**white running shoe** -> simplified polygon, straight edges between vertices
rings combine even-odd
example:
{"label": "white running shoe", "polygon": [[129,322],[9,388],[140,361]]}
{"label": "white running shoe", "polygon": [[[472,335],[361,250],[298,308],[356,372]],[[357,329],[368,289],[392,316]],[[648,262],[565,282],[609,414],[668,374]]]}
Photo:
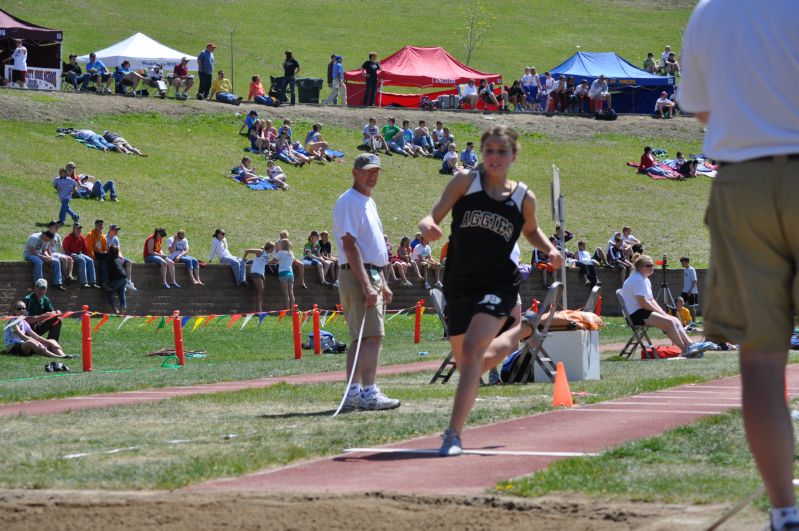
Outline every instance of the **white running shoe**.
{"label": "white running shoe", "polygon": [[127,290],[135,292],[138,291],[133,282],[131,281],[127,281],[126,287],[126,291]]}
{"label": "white running shoe", "polygon": [[342,407],[341,412],[348,412],[357,411],[360,407],[360,403],[361,399],[360,394],[354,394],[356,395],[347,396]]}
{"label": "white running shoe", "polygon": [[442,445],[439,450],[439,456],[446,457],[462,455],[463,451],[462,443],[460,437],[452,430],[447,428],[441,436],[443,440]]}
{"label": "white running shoe", "polygon": [[361,410],[369,410],[373,411],[382,410],[388,410],[398,408],[401,402],[397,399],[392,399],[388,397],[376,388],[373,394],[366,396],[362,393],[360,397],[360,401],[359,405]]}
{"label": "white running shoe", "polygon": [[438,281],[436,281],[434,285],[435,287],[439,289],[443,288],[443,286],[442,282]]}

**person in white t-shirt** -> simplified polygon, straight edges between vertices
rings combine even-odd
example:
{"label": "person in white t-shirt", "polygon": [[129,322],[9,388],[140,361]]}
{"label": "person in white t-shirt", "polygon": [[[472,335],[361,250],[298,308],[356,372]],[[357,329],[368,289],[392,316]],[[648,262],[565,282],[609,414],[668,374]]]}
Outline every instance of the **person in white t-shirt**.
{"label": "person in white t-shirt", "polygon": [[671,117],[676,103],[669,99],[669,94],[665,91],[663,91],[657,101],[655,107],[654,112],[659,114],[661,118]]}
{"label": "person in white t-shirt", "polygon": [[370,153],[375,153],[382,148],[387,154],[390,154],[387,144],[380,133],[380,129],[377,127],[375,118],[369,118],[369,122],[363,127],[363,142],[369,149]]}
{"label": "person in white t-shirt", "polygon": [[266,269],[272,258],[272,254],[275,249],[275,244],[269,240],[262,248],[245,249],[242,259],[246,261],[248,255],[252,254],[256,257],[252,261],[250,272],[250,278],[252,283],[256,290],[256,313],[261,313],[263,306],[263,297]]}
{"label": "person in white t-shirt", "polygon": [[5,63],[13,61],[12,74],[10,82],[18,84],[20,88],[26,88],[27,74],[27,49],[24,47],[22,39],[14,39],[16,46],[10,57],[6,58],[3,62]]}
{"label": "person in white t-shirt", "polygon": [[463,169],[459,156],[456,144],[452,143],[448,145],[448,149],[443,158],[441,172],[444,173],[453,174],[458,171]]}
{"label": "person in white t-shirt", "polygon": [[[352,384],[347,391],[342,410],[385,410],[400,407],[400,401],[386,396],[375,384],[379,355],[382,339],[385,334],[384,324],[385,306],[391,302],[393,294],[386,281],[382,270],[389,264],[383,228],[372,193],[379,180],[382,166],[379,157],[374,154],[361,154],[355,158],[352,171],[353,185],[337,199],[333,211],[333,231],[340,254],[339,294],[351,337],[351,344],[347,354],[347,375],[353,374]],[[358,364],[354,367],[356,348],[360,348]]]}
{"label": "person in white t-shirt", "polygon": [[665,45],[664,51],[661,55],[661,66],[665,65],[666,62],[669,56],[672,52],[671,46],[667,45],[666,47]]}
{"label": "person in white t-shirt", "polygon": [[586,112],[584,111],[590,107],[587,104],[589,100],[589,94],[590,88],[586,79],[583,79],[580,84],[576,86],[574,94],[578,99],[578,106],[579,112]]}
{"label": "person in white t-shirt", "polygon": [[188,241],[185,235],[185,231],[181,229],[175,235],[167,240],[167,245],[169,252],[169,258],[176,264],[181,262],[185,264],[191,281],[195,285],[205,285],[200,281],[199,268],[199,260],[193,257],[188,254],[190,249]]}
{"label": "person in white t-shirt", "polygon": [[[425,280],[424,286],[426,290],[432,289],[428,281],[430,271],[434,271],[435,279],[434,287],[438,288],[442,288],[441,278],[442,270],[440,262],[433,258],[431,248],[428,241],[422,236],[420,243],[413,248],[411,255],[411,259],[416,262]],[[457,150],[455,154],[457,158]]]}
{"label": "person in white t-shirt", "polygon": [[598,109],[597,101],[604,101],[606,105],[606,108],[611,109],[611,96],[608,85],[604,75],[600,75],[597,79],[593,81],[589,90],[589,98],[593,103],[593,107],[595,111]]}
{"label": "person in white t-shirt", "polygon": [[696,320],[695,310],[698,306],[698,280],[695,268],[690,265],[690,259],[687,257],[680,258],[680,262],[684,270],[684,276],[683,287],[681,295],[692,316],[692,320]]}
{"label": "person in white t-shirt", "polygon": [[593,259],[591,254],[586,249],[586,245],[584,241],[578,241],[578,250],[576,254],[576,258],[575,265],[585,277],[587,286],[592,287],[595,285],[601,285],[597,278],[596,269],[597,264]]}
{"label": "person in white t-shirt", "polygon": [[468,84],[462,87],[460,93],[460,102],[462,107],[466,103],[468,103],[473,111],[477,111],[477,107],[478,93],[477,88],[475,84],[475,80],[472,79],[468,81]]}
{"label": "person in white t-shirt", "polygon": [[[799,13],[799,2],[792,0],[747,1],[743,0],[704,0],[697,5],[686,28],[681,56],[682,81],[679,88],[679,107],[693,114],[707,127],[702,152],[721,163],[711,191],[706,217],[711,240],[709,287],[703,307],[705,333],[711,338],[739,344],[744,425],[749,445],[760,472],[772,507],[770,530],[799,529],[799,516],[792,479],[795,447],[790,412],[785,396],[787,354],[797,305],[796,283],[799,195],[795,190],[799,173],[799,86],[799,32],[795,31]],[[746,73],[746,82],[741,82],[740,73]],[[707,31],[710,26],[722,31]]]}
{"label": "person in white t-shirt", "polygon": [[621,295],[624,306],[633,324],[637,326],[651,326],[659,329],[667,335],[674,345],[681,349],[683,358],[702,357],[702,352],[713,346],[706,342],[695,343],[688,336],[679,319],[669,314],[661,308],[654,298],[649,277],[653,274],[654,263],[651,257],[642,254],[634,263],[635,272],[630,275],[624,283],[621,290]]}

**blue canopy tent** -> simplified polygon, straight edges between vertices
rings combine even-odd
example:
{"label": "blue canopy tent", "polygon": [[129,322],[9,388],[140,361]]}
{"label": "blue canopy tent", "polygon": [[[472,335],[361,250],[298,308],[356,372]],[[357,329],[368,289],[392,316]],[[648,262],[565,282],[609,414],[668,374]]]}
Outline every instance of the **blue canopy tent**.
{"label": "blue canopy tent", "polygon": [[654,112],[656,101],[660,96],[661,92],[665,91],[672,95],[675,90],[675,78],[671,76],[663,76],[651,74],[636,67],[613,52],[578,52],[558,66],[549,70],[554,79],[558,79],[561,75],[572,76],[577,85],[585,78],[590,84],[601,75],[605,76],[609,88],[612,93],[612,106],[617,113],[631,113],[650,114]]}

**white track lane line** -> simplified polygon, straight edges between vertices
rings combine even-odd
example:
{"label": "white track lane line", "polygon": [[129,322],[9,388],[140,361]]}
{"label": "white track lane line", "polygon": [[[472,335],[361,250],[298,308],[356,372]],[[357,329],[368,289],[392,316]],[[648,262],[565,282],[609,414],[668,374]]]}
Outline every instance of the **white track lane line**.
{"label": "white track lane line", "polygon": [[[677,414],[688,414],[715,415],[725,413],[728,409],[708,411],[688,410],[639,409],[609,409],[584,407],[582,408],[576,408],[564,409],[564,411],[581,412],[600,412],[629,413],[640,413]],[[673,406],[675,404],[668,404]]]}
{"label": "white track lane line", "polygon": [[[477,450],[464,449],[462,454],[473,455],[500,456],[520,456],[543,457],[573,457],[592,456],[599,455],[594,453],[574,452],[557,452],[535,451],[517,451],[487,450],[475,449]],[[438,455],[438,449],[419,449],[397,448],[348,448],[343,450],[344,453],[392,453],[411,454]]]}
{"label": "white track lane line", "polygon": [[[733,408],[735,404],[702,403],[693,402],[689,403],[661,402],[649,402],[621,401],[615,401],[613,402],[608,402],[607,405],[610,406],[644,405],[649,406],[668,406],[679,407],[683,406],[700,407],[718,407]],[[741,405],[739,401],[737,405]]]}

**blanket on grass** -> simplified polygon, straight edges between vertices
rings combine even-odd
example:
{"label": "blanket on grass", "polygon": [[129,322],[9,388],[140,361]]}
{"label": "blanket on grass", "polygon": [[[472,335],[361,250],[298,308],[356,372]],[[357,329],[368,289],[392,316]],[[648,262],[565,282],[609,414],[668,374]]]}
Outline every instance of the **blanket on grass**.
{"label": "blanket on grass", "polygon": [[[684,180],[685,177],[663,161],[658,161],[653,167],[648,170],[646,174],[653,180],[663,180],[667,179],[676,180]],[[641,168],[638,162],[627,161],[626,165],[637,169]],[[657,168],[662,171],[662,173],[652,172],[652,168]]]}
{"label": "blanket on grass", "polygon": [[[268,178],[259,175],[259,181],[256,183],[251,183],[246,185],[249,189],[254,190],[277,190],[279,189],[276,185],[271,183]],[[238,174],[238,168],[234,168],[229,176],[233,180],[239,183],[244,184],[242,180]]]}

